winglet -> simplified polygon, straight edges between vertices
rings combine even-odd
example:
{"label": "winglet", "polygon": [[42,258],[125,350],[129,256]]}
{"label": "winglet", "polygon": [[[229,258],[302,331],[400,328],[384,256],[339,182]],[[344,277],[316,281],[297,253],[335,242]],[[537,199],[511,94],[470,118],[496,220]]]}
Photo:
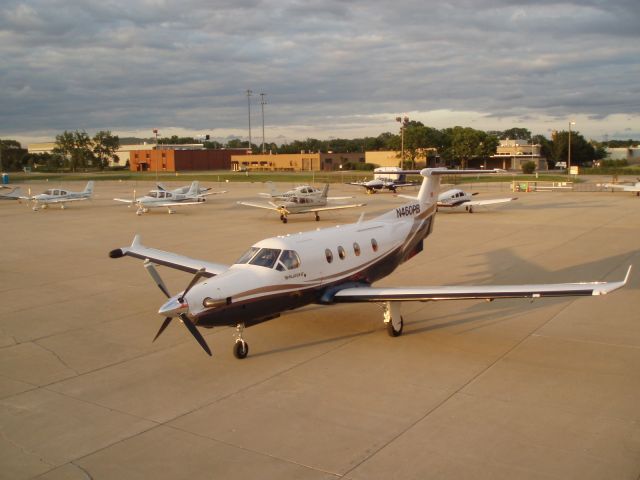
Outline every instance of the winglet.
{"label": "winglet", "polygon": [[623,281],[623,285],[627,285],[626,284],[629,278],[631,270],[632,270],[632,265],[629,265],[627,272]]}
{"label": "winglet", "polygon": [[131,248],[133,248],[137,247],[141,245],[141,236],[140,234],[136,234],[134,237],[133,242],[132,240]]}
{"label": "winglet", "polygon": [[619,289],[626,285],[630,276],[630,273],[632,269],[632,265],[629,266],[624,279],[622,281],[614,282],[607,282],[602,284],[598,287],[593,289],[593,296],[600,295],[604,295]]}

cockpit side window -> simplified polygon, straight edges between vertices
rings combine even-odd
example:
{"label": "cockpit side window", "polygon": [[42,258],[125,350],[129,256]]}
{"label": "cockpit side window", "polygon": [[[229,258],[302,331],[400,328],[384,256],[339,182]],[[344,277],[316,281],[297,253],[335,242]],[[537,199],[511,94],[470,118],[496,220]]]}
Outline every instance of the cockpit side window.
{"label": "cockpit side window", "polygon": [[154,198],[158,198],[158,192],[154,191],[150,191],[152,192],[149,192],[148,196]]}
{"label": "cockpit side window", "polygon": [[262,266],[268,268],[272,268],[274,265],[281,251],[279,249],[263,248],[251,259],[249,263],[253,265]]}
{"label": "cockpit side window", "polygon": [[289,270],[299,268],[300,264],[300,259],[298,255],[295,251],[291,250],[283,250],[283,251],[280,257],[280,262]]}
{"label": "cockpit side window", "polygon": [[238,264],[245,264],[249,262],[258,251],[260,249],[256,247],[252,247],[244,253],[235,263]]}

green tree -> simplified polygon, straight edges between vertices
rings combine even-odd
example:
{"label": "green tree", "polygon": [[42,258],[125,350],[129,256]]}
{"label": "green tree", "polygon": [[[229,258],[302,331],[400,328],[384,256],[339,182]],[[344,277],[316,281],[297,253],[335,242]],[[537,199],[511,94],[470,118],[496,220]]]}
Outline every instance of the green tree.
{"label": "green tree", "polygon": [[110,159],[114,160],[117,163],[119,159],[115,152],[119,149],[120,143],[118,135],[112,135],[110,131],[98,131],[93,138],[93,153],[98,161],[100,169],[104,169],[108,164]]}
{"label": "green tree", "polygon": [[508,139],[515,140],[531,140],[532,135],[529,129],[523,128],[517,128],[516,127],[503,131],[500,135],[500,139],[504,140]]}
{"label": "green tree", "polygon": [[[570,136],[571,140],[571,165],[584,165],[589,163],[597,158],[596,149],[577,131],[572,131]],[[567,161],[568,157],[569,131],[561,131],[555,133],[553,137],[552,148],[552,159],[554,163],[560,161]]]}
{"label": "green tree", "polygon": [[0,170],[5,171],[19,171],[26,165],[25,158],[27,154],[27,150],[23,148],[19,142],[15,140],[8,140],[0,140]]}
{"label": "green tree", "polygon": [[62,134],[56,136],[56,146],[53,152],[64,157],[70,169],[75,172],[77,168],[86,167],[93,158],[91,147],[91,139],[85,131],[81,131],[70,132],[65,130]]}
{"label": "green tree", "polygon": [[467,127],[457,126],[449,129],[445,129],[443,140],[443,151],[441,155],[447,162],[459,165],[462,168],[466,168],[469,161],[473,158],[485,158],[495,153],[499,141],[495,135],[491,135],[485,132]]}

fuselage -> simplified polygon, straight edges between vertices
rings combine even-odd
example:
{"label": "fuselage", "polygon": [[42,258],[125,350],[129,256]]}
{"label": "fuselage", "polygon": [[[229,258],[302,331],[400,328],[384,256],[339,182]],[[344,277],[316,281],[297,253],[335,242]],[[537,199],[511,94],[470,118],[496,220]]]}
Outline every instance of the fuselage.
{"label": "fuselage", "polygon": [[437,201],[439,207],[455,207],[463,205],[463,204],[472,200],[472,195],[459,189],[451,189],[438,194],[438,203]]}
{"label": "fuselage", "polygon": [[168,203],[195,202],[204,202],[205,198],[196,195],[196,196],[189,195],[185,193],[177,193],[172,191],[160,190],[152,190],[146,195],[137,199],[136,202],[145,207],[163,206]]}
{"label": "fuselage", "polygon": [[[207,279],[193,287],[185,296],[189,316],[200,326],[233,325],[243,321],[247,326],[275,316],[284,311],[293,309],[312,303],[332,303],[332,293],[347,285],[372,283],[388,275],[399,265],[421,250],[423,240],[431,231],[435,207],[424,210],[416,203],[404,206],[368,221],[297,234],[268,238],[257,243],[224,273]],[[169,315],[169,307],[178,295],[160,310],[163,315]]]}

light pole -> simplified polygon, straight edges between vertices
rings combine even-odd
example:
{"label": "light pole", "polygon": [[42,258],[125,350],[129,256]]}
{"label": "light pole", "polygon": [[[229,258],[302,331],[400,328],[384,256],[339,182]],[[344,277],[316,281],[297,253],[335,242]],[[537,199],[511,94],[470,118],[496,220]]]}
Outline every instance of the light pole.
{"label": "light pole", "polygon": [[251,126],[251,115],[250,102],[250,98],[253,92],[249,89],[247,89],[246,92],[248,104],[248,123],[249,143],[249,150],[252,150]]}
{"label": "light pole", "polygon": [[396,121],[400,123],[401,141],[401,168],[404,169],[404,129],[409,120],[410,119],[406,116],[402,117],[396,117]]}
{"label": "light pole", "polygon": [[571,121],[569,123],[568,144],[568,154],[567,169],[567,173],[570,174],[571,164],[571,129],[572,125],[575,125],[575,122]]}
{"label": "light pole", "polygon": [[264,106],[266,103],[265,98],[266,94],[264,93],[260,93],[261,100],[262,120],[262,154],[265,154],[265,134],[264,115]]}
{"label": "light pole", "polygon": [[[154,152],[154,155],[158,156],[158,129],[153,129],[153,132],[155,136],[155,148],[156,152]],[[156,185],[158,182],[158,159],[156,158],[153,160],[155,161],[156,179]]]}

